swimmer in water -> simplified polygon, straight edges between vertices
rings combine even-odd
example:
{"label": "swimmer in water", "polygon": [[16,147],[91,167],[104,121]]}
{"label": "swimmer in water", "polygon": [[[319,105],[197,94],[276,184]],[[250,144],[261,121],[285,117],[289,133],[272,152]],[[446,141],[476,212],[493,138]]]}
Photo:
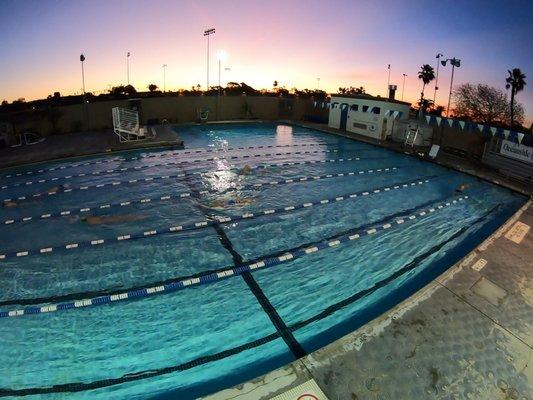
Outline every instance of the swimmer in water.
{"label": "swimmer in water", "polygon": [[250,198],[248,197],[244,198],[238,197],[234,200],[231,200],[227,203],[231,205],[243,206],[247,205],[252,204],[253,200]]}
{"label": "swimmer in water", "polygon": [[466,183],[462,183],[462,184],[458,186],[455,190],[456,193],[463,193],[463,192],[471,187],[471,184]]}
{"label": "swimmer in water", "polygon": [[[63,190],[69,187],[69,185],[60,185],[51,188],[42,193],[38,193],[41,195],[46,194],[55,194],[59,192],[61,190]],[[18,203],[12,200],[5,200],[3,201],[2,202],[2,208],[11,208],[18,207]]]}
{"label": "swimmer in water", "polygon": [[106,215],[100,216],[95,216],[91,215],[89,216],[84,216],[77,219],[72,220],[71,222],[75,222],[80,221],[88,224],[89,225],[105,225],[118,224],[130,222],[133,222],[147,218],[145,216],[137,215],[127,215],[105,216]]}
{"label": "swimmer in water", "polygon": [[239,170],[238,174],[241,175],[250,175],[252,172],[252,167],[250,165],[246,164],[244,167]]}
{"label": "swimmer in water", "polygon": [[12,208],[17,207],[17,203],[13,201],[3,201],[2,206],[4,208]]}
{"label": "swimmer in water", "polygon": [[248,197],[245,198],[237,197],[235,199],[231,199],[227,200],[223,199],[216,199],[211,202],[209,206],[212,208],[225,208],[229,206],[235,206],[242,207],[253,203],[253,199]]}
{"label": "swimmer in water", "polygon": [[61,185],[55,186],[45,191],[44,194],[55,194],[62,190],[66,189],[71,185],[66,184],[65,185]]}
{"label": "swimmer in water", "polygon": [[58,186],[54,187],[53,187],[45,191],[47,192],[44,193],[57,193],[61,188]]}

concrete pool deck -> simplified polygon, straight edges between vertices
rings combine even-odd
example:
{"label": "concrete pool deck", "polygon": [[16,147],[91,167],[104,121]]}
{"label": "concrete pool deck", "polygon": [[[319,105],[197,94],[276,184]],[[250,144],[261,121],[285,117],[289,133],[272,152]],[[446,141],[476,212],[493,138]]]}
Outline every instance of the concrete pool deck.
{"label": "concrete pool deck", "polygon": [[60,135],[48,136],[45,141],[34,145],[0,149],[0,168],[15,167],[34,163],[50,161],[116,152],[152,148],[167,148],[178,149],[183,148],[183,144],[178,135],[165,125],[157,125],[153,127],[156,132],[156,137],[140,141],[128,142],[120,142],[118,137],[111,129],[102,131],[82,132]]}
{"label": "concrete pool deck", "polygon": [[[262,400],[279,398],[296,400],[306,391],[298,386],[314,380],[328,400],[398,399],[530,399],[533,391],[533,298],[533,242],[531,231],[526,232],[525,226],[533,226],[533,204],[531,200],[504,225],[462,260],[415,294],[388,312],[357,330],[321,349],[284,367],[251,381],[204,398],[204,400]],[[285,397],[279,396],[292,389],[297,389]]]}

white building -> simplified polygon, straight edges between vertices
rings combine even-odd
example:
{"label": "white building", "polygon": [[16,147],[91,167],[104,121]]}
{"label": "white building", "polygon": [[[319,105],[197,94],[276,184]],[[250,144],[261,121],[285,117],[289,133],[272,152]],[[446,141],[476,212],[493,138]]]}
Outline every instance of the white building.
{"label": "white building", "polygon": [[408,119],[411,104],[406,102],[367,95],[354,95],[336,94],[331,96],[331,99],[328,125],[333,128],[344,130],[379,140],[385,140],[388,136],[392,136],[395,121]]}

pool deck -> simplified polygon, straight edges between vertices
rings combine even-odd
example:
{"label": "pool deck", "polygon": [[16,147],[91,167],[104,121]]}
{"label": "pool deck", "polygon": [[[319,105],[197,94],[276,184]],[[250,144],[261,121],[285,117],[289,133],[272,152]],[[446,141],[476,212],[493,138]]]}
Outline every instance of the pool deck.
{"label": "pool deck", "polygon": [[[251,381],[204,398],[204,400],[266,400],[282,394],[310,380],[314,380],[329,400],[398,399],[530,399],[533,392],[533,259],[533,242],[531,229],[519,243],[513,242],[513,227],[533,226],[533,205],[531,199],[503,226],[461,261],[398,306],[357,330],[321,349],[284,367]],[[278,398],[298,400],[298,395],[292,395]]]}
{"label": "pool deck", "polygon": [[183,148],[183,143],[177,134],[171,130],[168,125],[155,125],[156,137],[140,141],[128,142],[120,142],[118,136],[111,130],[84,132],[50,136],[43,142],[34,145],[0,149],[0,168],[6,168],[56,160],[111,153],[116,152],[150,148],[167,148],[178,149]]}

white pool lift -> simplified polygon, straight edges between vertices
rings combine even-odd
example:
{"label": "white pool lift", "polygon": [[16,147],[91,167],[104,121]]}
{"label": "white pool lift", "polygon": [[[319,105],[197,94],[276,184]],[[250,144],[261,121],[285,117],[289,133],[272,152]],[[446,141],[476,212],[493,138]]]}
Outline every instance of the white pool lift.
{"label": "white pool lift", "polygon": [[112,111],[114,132],[119,136],[120,142],[126,142],[143,140],[147,139],[148,131],[146,127],[140,126],[139,121],[139,113],[134,110],[117,107],[113,107]]}

